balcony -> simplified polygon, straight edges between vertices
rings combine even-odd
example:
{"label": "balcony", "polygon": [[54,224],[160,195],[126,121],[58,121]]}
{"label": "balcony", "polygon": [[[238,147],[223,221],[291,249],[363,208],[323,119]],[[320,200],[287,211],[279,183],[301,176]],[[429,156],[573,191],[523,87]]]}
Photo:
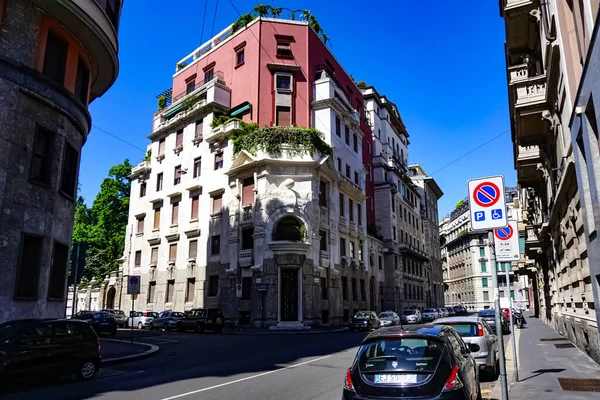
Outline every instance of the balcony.
{"label": "balcony", "polygon": [[148,161],[143,161],[143,162],[132,168],[131,174],[129,175],[129,179],[133,179],[139,176],[144,176],[150,173],[151,171],[151,163]]}
{"label": "balcony", "polygon": [[399,249],[401,253],[407,253],[407,254],[419,259],[423,261],[427,261],[430,259],[429,258],[426,253],[412,246],[407,243],[400,243],[399,245]]}
{"label": "balcony", "polygon": [[153,128],[153,132],[149,138],[152,139],[159,136],[162,132],[171,128],[175,125],[191,121],[199,116],[203,111],[206,113],[212,112],[216,109],[223,112],[229,110],[231,106],[231,90],[226,86],[223,73],[215,70],[212,80],[203,81],[196,85],[193,90],[180,93],[174,96],[172,104],[154,115]]}
{"label": "balcony", "polygon": [[251,249],[244,249],[239,252],[239,263],[241,267],[248,267],[252,265],[253,257],[253,250]]}
{"label": "balcony", "polygon": [[330,263],[330,258],[329,253],[328,251],[320,250],[320,267],[325,268],[329,267]]}
{"label": "balcony", "polygon": [[241,129],[241,123],[235,120],[231,120],[231,121],[212,129],[208,134],[203,137],[208,143],[212,143],[220,140],[226,137],[233,131]]}
{"label": "balcony", "polygon": [[538,168],[538,164],[542,162],[540,147],[536,145],[523,146],[519,145],[516,152],[516,165],[518,181],[522,187],[535,187],[540,184],[543,184],[542,173]]}
{"label": "balcony", "polygon": [[546,75],[540,75],[535,77],[525,79],[519,82],[514,85],[516,104],[515,102],[515,107],[528,107],[546,103]]}
{"label": "balcony", "polygon": [[509,77],[509,84],[513,85],[514,84],[527,80],[529,77],[529,71],[528,64],[523,64],[519,65],[508,67]]}
{"label": "balcony", "polygon": [[536,229],[532,225],[527,225],[526,230],[525,253],[531,258],[535,258],[542,253],[542,245]]}
{"label": "balcony", "polygon": [[504,10],[509,11],[507,10],[512,10],[520,7],[529,6],[533,5],[533,4],[532,0],[505,0],[504,5]]}
{"label": "balcony", "polygon": [[240,223],[241,225],[245,225],[252,224],[254,215],[253,210],[253,206],[251,205],[247,205],[243,206],[242,211],[240,215]]}

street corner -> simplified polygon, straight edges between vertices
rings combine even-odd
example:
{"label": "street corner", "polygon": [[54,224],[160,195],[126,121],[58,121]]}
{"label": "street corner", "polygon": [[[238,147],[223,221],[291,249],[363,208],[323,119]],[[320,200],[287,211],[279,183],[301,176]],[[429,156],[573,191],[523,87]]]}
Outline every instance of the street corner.
{"label": "street corner", "polygon": [[134,342],[117,339],[107,339],[101,338],[100,341],[101,349],[102,365],[107,365],[136,360],[148,357],[156,353],[160,350],[160,347],[155,344],[140,342]]}

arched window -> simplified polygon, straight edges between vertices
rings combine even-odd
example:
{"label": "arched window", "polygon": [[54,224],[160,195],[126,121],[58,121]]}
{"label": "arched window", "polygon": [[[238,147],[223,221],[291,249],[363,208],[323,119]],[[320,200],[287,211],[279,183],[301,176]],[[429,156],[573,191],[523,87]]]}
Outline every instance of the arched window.
{"label": "arched window", "polygon": [[273,237],[273,240],[282,241],[304,241],[306,237],[306,229],[303,223],[298,219],[294,217],[288,216],[278,221],[276,225]]}

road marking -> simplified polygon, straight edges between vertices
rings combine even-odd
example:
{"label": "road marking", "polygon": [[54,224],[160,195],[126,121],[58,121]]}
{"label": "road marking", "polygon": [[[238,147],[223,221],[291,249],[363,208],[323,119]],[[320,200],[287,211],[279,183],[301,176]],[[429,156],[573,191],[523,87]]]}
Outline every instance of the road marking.
{"label": "road marking", "polygon": [[332,357],[331,355],[328,355],[300,363],[284,367],[279,369],[266,372],[235,380],[193,391],[161,399],[162,400],[172,400],[199,393],[234,384],[253,379],[272,374],[294,368],[318,361]]}

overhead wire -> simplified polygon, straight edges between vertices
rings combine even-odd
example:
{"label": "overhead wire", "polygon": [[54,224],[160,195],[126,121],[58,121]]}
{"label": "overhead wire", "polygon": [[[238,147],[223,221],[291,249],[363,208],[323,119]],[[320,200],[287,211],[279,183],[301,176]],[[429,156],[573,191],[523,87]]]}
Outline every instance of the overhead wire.
{"label": "overhead wire", "polygon": [[204,29],[205,21],[207,10],[208,0],[205,0],[205,3],[203,17],[201,29],[200,42],[202,45],[203,41],[203,33]]}

